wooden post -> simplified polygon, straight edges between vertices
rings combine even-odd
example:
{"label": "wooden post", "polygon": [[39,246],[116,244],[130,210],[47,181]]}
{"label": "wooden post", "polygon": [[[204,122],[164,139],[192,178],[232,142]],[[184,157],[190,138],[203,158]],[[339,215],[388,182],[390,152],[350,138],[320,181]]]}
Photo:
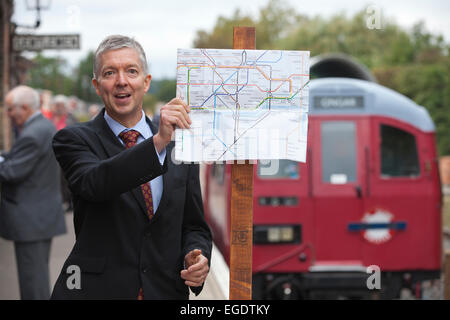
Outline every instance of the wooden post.
{"label": "wooden post", "polygon": [[6,113],[6,108],[4,102],[5,97],[10,88],[10,67],[11,59],[10,55],[11,53],[10,47],[11,25],[10,21],[14,5],[12,1],[1,1],[0,6],[0,80],[0,141],[0,149],[7,150],[11,149],[11,129],[10,122]]}
{"label": "wooden post", "polygon": [[445,259],[444,264],[444,299],[446,300],[450,300],[450,252],[448,249],[445,253],[444,258]]}
{"label": "wooden post", "polygon": [[[231,165],[231,213],[230,222],[231,226],[230,263],[230,300],[251,300],[252,294],[252,257],[253,223],[253,165],[246,161],[244,165],[235,163]],[[233,49],[255,49],[255,27],[234,27],[233,32]]]}

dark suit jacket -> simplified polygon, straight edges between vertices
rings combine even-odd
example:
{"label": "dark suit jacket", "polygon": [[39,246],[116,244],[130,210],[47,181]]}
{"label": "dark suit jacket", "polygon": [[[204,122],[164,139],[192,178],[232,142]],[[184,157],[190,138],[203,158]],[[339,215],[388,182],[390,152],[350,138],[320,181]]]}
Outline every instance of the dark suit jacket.
{"label": "dark suit jacket", "polygon": [[52,150],[52,139],[56,129],[51,122],[39,114],[25,123],[10,152],[4,156],[6,160],[0,164],[0,181],[2,185],[0,212],[0,236],[13,241],[35,241],[49,239],[56,235],[65,233],[66,229],[60,189],[60,170]]}
{"label": "dark suit jacket", "polygon": [[[53,299],[136,299],[140,287],[144,288],[144,299],[188,299],[188,289],[180,275],[186,254],[197,247],[210,260],[212,243],[210,230],[204,219],[203,207],[200,189],[198,165],[175,165],[171,160],[173,141],[166,147],[167,155],[163,167],[158,160],[152,137],[126,150],[105,122],[103,110],[94,120],[62,129],[55,135],[53,145],[54,151],[66,177],[73,196],[76,243],[65,264],[57,281],[52,295]],[[163,194],[153,220],[147,217],[145,204],[140,185],[153,179],[163,173]],[[66,272],[69,265],[78,265],[81,271],[81,289],[68,289],[66,282],[72,274]],[[148,118],[152,131],[156,133],[156,129]],[[197,294],[201,291],[201,287],[192,289]]]}

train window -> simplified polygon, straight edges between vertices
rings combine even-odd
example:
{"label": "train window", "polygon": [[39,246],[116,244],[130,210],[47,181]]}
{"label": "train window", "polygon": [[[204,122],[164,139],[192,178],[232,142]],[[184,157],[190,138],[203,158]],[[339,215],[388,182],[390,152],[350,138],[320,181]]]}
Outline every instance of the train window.
{"label": "train window", "polygon": [[356,126],[354,122],[348,121],[327,121],[321,123],[322,157],[322,180],[324,183],[339,184],[343,184],[356,181]]}
{"label": "train window", "polygon": [[221,185],[224,183],[225,165],[222,163],[218,163],[214,162],[212,166],[211,176],[216,180],[219,185]]}
{"label": "train window", "polygon": [[258,176],[262,179],[299,179],[299,166],[298,162],[289,160],[281,159],[283,160],[264,160],[258,161]]}
{"label": "train window", "polygon": [[382,177],[416,176],[420,175],[420,168],[419,164],[416,140],[414,135],[398,128],[387,125],[381,125],[380,129],[381,135],[381,173]]}

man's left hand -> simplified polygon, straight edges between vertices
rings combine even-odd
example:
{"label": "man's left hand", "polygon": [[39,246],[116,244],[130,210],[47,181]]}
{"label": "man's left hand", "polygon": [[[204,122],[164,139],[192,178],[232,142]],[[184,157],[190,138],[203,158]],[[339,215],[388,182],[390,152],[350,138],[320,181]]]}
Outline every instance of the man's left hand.
{"label": "man's left hand", "polygon": [[185,284],[192,287],[196,287],[201,286],[204,282],[208,274],[209,270],[208,263],[208,259],[202,255],[202,251],[198,249],[194,249],[188,253],[185,257],[185,269],[181,271],[181,278],[185,280]]}

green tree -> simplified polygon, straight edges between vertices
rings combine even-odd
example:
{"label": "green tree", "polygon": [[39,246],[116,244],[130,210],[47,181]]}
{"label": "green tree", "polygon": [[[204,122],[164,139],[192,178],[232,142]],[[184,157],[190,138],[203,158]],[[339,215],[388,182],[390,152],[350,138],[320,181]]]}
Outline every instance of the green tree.
{"label": "green tree", "polygon": [[71,78],[66,75],[63,70],[67,68],[67,61],[62,58],[46,57],[39,53],[32,59],[33,65],[29,72],[26,84],[32,87],[51,90],[55,94],[59,94],[70,95],[73,88],[74,82]]}
{"label": "green tree", "polygon": [[155,97],[159,100],[158,101],[164,102],[168,102],[176,96],[176,80],[172,79],[164,79],[159,81],[158,85],[158,89],[155,93]]}
{"label": "green tree", "polygon": [[440,57],[448,55],[449,47],[440,35],[434,35],[426,31],[425,25],[421,22],[417,23],[411,31],[406,30],[397,25],[392,19],[384,19],[383,29],[373,30],[366,27],[367,16],[365,8],[349,18],[345,13],[338,13],[326,19],[320,16],[310,17],[297,13],[295,9],[280,1],[270,0],[265,7],[261,8],[257,20],[236,10],[230,18],[220,16],[211,31],[199,30],[193,43],[194,47],[203,48],[232,48],[232,33],[233,26],[256,26],[256,48],[262,49],[309,50],[312,56],[325,53],[336,52],[349,54],[370,68],[381,66],[414,63],[424,61],[434,61]]}
{"label": "green tree", "polygon": [[383,29],[377,30],[371,30],[366,27],[366,10],[362,10],[352,17],[348,17],[343,12],[326,19],[319,16],[312,18],[304,17],[300,19],[298,25],[283,39],[278,44],[279,48],[297,50],[301,49],[311,51],[312,56],[326,53],[335,52],[344,53],[352,56],[370,68],[381,65],[395,65],[401,63],[407,63],[413,61],[414,48],[410,37],[407,32],[392,22],[386,19]]}
{"label": "green tree", "polygon": [[75,69],[75,76],[74,91],[72,94],[85,101],[92,102],[99,102],[101,101],[97,94],[96,95],[95,89],[92,83],[93,73],[94,51],[89,51],[86,57],[81,60],[78,65]]}
{"label": "green tree", "polygon": [[152,94],[148,93],[144,95],[143,102],[143,108],[146,113],[149,113],[154,114],[156,105],[158,103],[158,99]]}
{"label": "green tree", "polygon": [[268,49],[273,48],[280,39],[284,37],[286,33],[294,27],[300,17],[293,8],[287,5],[285,1],[270,0],[266,7],[261,8],[258,19],[254,20],[251,16],[244,14],[237,8],[230,18],[219,16],[216,23],[211,32],[203,30],[198,30],[193,45],[198,48],[232,48],[233,42],[233,27],[241,26],[256,27],[256,45],[257,49]]}
{"label": "green tree", "polygon": [[215,48],[219,49],[228,48],[232,48],[233,36],[233,26],[254,26],[255,23],[251,17],[247,15],[242,15],[239,9],[236,9],[232,17],[228,18],[221,16],[219,16],[215,26],[212,32],[208,32],[204,30],[199,30],[194,41],[194,47],[203,48]]}

